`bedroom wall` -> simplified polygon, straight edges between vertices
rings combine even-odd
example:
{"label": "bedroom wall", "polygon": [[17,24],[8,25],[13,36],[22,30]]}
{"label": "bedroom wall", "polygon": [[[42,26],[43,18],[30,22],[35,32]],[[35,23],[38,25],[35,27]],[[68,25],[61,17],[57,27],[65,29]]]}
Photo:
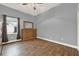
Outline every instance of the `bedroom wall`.
{"label": "bedroom wall", "polygon": [[64,4],[60,4],[60,5],[53,8],[43,13],[38,15],[37,18],[38,18],[37,25],[38,33],[38,37],[47,38],[45,39],[57,41],[63,43],[68,43],[66,44],[77,46],[77,4],[73,3],[62,3]]}

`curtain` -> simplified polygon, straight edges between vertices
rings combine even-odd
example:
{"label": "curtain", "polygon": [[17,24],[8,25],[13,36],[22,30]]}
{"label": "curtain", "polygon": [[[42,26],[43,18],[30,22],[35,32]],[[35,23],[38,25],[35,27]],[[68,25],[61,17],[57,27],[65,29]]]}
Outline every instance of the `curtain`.
{"label": "curtain", "polygon": [[20,39],[20,18],[18,18],[18,28],[17,39]]}
{"label": "curtain", "polygon": [[2,42],[7,42],[8,41],[7,32],[7,26],[6,19],[6,15],[3,15],[3,19],[2,28]]}

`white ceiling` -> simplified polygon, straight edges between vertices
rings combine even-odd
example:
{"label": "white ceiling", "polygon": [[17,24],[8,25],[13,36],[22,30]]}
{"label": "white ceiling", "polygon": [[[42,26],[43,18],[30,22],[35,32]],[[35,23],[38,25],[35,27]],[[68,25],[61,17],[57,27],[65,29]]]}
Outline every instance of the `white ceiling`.
{"label": "white ceiling", "polygon": [[33,15],[37,15],[46,11],[59,5],[61,3],[47,3],[39,4],[35,4],[37,10],[35,12],[33,8],[33,3],[31,3],[27,5],[23,5],[20,3],[2,3],[2,5],[15,9],[20,11],[26,13]]}

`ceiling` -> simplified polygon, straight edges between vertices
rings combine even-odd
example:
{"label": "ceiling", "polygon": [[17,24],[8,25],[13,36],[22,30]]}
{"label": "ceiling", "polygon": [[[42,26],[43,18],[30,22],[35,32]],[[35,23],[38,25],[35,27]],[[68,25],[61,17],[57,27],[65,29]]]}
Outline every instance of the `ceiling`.
{"label": "ceiling", "polygon": [[22,3],[2,3],[2,5],[15,9],[22,12],[30,14],[35,16],[36,15],[37,15],[46,11],[59,5],[61,3],[45,3],[39,4],[35,4],[36,10],[33,9],[33,3],[30,3],[26,5],[22,5]]}

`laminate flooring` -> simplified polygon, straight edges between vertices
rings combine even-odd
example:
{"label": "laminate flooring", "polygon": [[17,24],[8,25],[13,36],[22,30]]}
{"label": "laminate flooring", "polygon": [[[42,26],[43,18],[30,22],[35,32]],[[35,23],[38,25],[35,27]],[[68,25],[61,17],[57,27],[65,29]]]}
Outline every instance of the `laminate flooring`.
{"label": "laminate flooring", "polygon": [[76,49],[62,45],[55,43],[43,40],[39,39],[31,39],[33,40],[24,41],[16,42],[3,45],[2,57],[3,56],[79,56],[79,52],[76,50],[78,49]]}

